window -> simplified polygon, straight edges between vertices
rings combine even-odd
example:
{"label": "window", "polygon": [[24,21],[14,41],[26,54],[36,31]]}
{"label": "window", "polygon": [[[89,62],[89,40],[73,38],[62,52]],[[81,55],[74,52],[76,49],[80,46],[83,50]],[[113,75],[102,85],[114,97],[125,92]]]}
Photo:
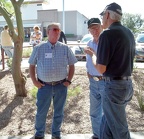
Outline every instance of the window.
{"label": "window", "polygon": [[42,4],[37,4],[37,6],[42,6]]}

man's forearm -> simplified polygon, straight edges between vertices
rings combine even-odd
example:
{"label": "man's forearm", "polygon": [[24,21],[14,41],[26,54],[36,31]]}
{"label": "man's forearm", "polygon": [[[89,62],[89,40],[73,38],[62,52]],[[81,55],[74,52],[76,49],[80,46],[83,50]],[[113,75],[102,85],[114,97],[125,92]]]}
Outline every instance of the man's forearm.
{"label": "man's forearm", "polygon": [[98,64],[96,63],[97,59],[96,55],[93,54],[92,57],[92,61],[94,65],[94,66],[100,74],[103,74],[106,70],[106,66],[104,65]]}
{"label": "man's forearm", "polygon": [[96,62],[97,58],[95,54],[93,54],[92,57],[92,61],[94,65],[95,66],[96,66]]}
{"label": "man's forearm", "polygon": [[75,70],[75,66],[74,65],[70,65],[69,67],[69,71],[67,79],[70,81],[72,80]]}
{"label": "man's forearm", "polygon": [[35,74],[35,66],[34,65],[30,65],[29,69],[30,75],[31,78],[34,83],[36,80],[37,80]]}

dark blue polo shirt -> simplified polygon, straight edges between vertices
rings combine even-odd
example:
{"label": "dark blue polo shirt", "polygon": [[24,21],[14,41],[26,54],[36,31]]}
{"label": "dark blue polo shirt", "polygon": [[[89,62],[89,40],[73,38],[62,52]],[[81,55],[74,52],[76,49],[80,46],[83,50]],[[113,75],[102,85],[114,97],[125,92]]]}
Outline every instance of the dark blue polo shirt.
{"label": "dark blue polo shirt", "polygon": [[131,76],[131,75],[133,68],[133,62],[135,54],[135,40],[133,35],[129,29],[123,26],[122,26],[120,22],[116,22],[112,24],[111,25],[107,30],[103,31],[101,35],[100,36],[98,45],[97,56],[97,63],[100,64],[104,65],[106,66],[106,70],[104,74],[103,74],[104,76],[113,77],[127,76]]}

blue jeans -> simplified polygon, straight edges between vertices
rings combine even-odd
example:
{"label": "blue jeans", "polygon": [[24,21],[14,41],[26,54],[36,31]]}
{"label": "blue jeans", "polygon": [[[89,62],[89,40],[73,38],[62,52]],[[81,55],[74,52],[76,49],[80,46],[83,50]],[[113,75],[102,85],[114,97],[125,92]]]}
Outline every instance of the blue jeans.
{"label": "blue jeans", "polygon": [[42,88],[38,89],[37,98],[37,104],[36,102],[37,108],[36,120],[35,127],[36,131],[35,136],[42,137],[44,137],[45,129],[46,119],[49,108],[52,100],[53,100],[53,104],[54,110],[52,124],[52,136],[57,137],[61,136],[60,135],[60,129],[62,122],[64,114],[64,108],[66,100],[67,94],[67,87],[65,87],[62,83],[54,86],[53,86],[46,84]]}
{"label": "blue jeans", "polygon": [[102,119],[100,131],[100,139],[131,139],[129,131],[126,117],[126,113],[125,109],[127,104],[131,99],[133,95],[133,90],[132,81],[130,80],[114,80],[110,81],[104,81],[104,91],[102,94],[102,102],[104,114]]}
{"label": "blue jeans", "polygon": [[95,81],[93,78],[89,78],[90,86],[89,85],[90,91],[90,114],[91,122],[92,126],[93,136],[99,138],[100,136],[100,125],[102,118],[102,104],[101,99],[101,95],[100,91],[101,92],[103,88],[102,81]]}
{"label": "blue jeans", "polygon": [[12,58],[13,56],[13,51],[14,51],[12,46],[2,46],[2,47],[9,58]]}

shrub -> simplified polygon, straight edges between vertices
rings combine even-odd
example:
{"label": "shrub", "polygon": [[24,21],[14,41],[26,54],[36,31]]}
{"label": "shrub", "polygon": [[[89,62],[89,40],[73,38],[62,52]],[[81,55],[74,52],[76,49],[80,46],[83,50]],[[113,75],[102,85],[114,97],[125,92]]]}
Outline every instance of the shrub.
{"label": "shrub", "polygon": [[[67,97],[69,98],[73,96],[77,96],[77,94],[81,92],[81,89],[78,85],[77,87],[69,89],[68,90],[68,96]],[[36,99],[36,95],[38,90],[37,87],[34,86],[32,89],[31,91],[30,89],[30,93],[32,97]]]}
{"label": "shrub", "polygon": [[24,48],[23,51],[22,57],[30,57],[30,56],[32,52],[32,48]]}
{"label": "shrub", "polygon": [[81,88],[80,86],[76,86],[75,88],[68,89],[68,96],[67,97],[69,98],[73,96],[77,96],[78,94],[79,93],[80,93],[82,89]]}
{"label": "shrub", "polygon": [[144,88],[143,85],[144,81],[142,75],[143,77],[143,72],[141,70],[135,69],[134,68],[133,75],[134,81],[136,89],[135,93],[136,91],[136,96],[138,103],[138,105],[141,111],[144,111],[144,90],[143,92]]}
{"label": "shrub", "polygon": [[9,67],[10,71],[12,68],[12,58],[6,60],[8,61],[6,62],[8,67]]}
{"label": "shrub", "polygon": [[137,89],[136,96],[138,101],[139,107],[141,111],[144,111],[144,96],[142,83],[140,83],[144,80],[138,80],[137,83],[137,87],[138,91]]}
{"label": "shrub", "polygon": [[36,99],[36,95],[37,95],[38,88],[34,86],[30,91],[31,96]]}
{"label": "shrub", "polygon": [[142,93],[143,92],[138,92],[137,94],[137,98],[140,110],[143,111],[144,111],[144,97]]}

